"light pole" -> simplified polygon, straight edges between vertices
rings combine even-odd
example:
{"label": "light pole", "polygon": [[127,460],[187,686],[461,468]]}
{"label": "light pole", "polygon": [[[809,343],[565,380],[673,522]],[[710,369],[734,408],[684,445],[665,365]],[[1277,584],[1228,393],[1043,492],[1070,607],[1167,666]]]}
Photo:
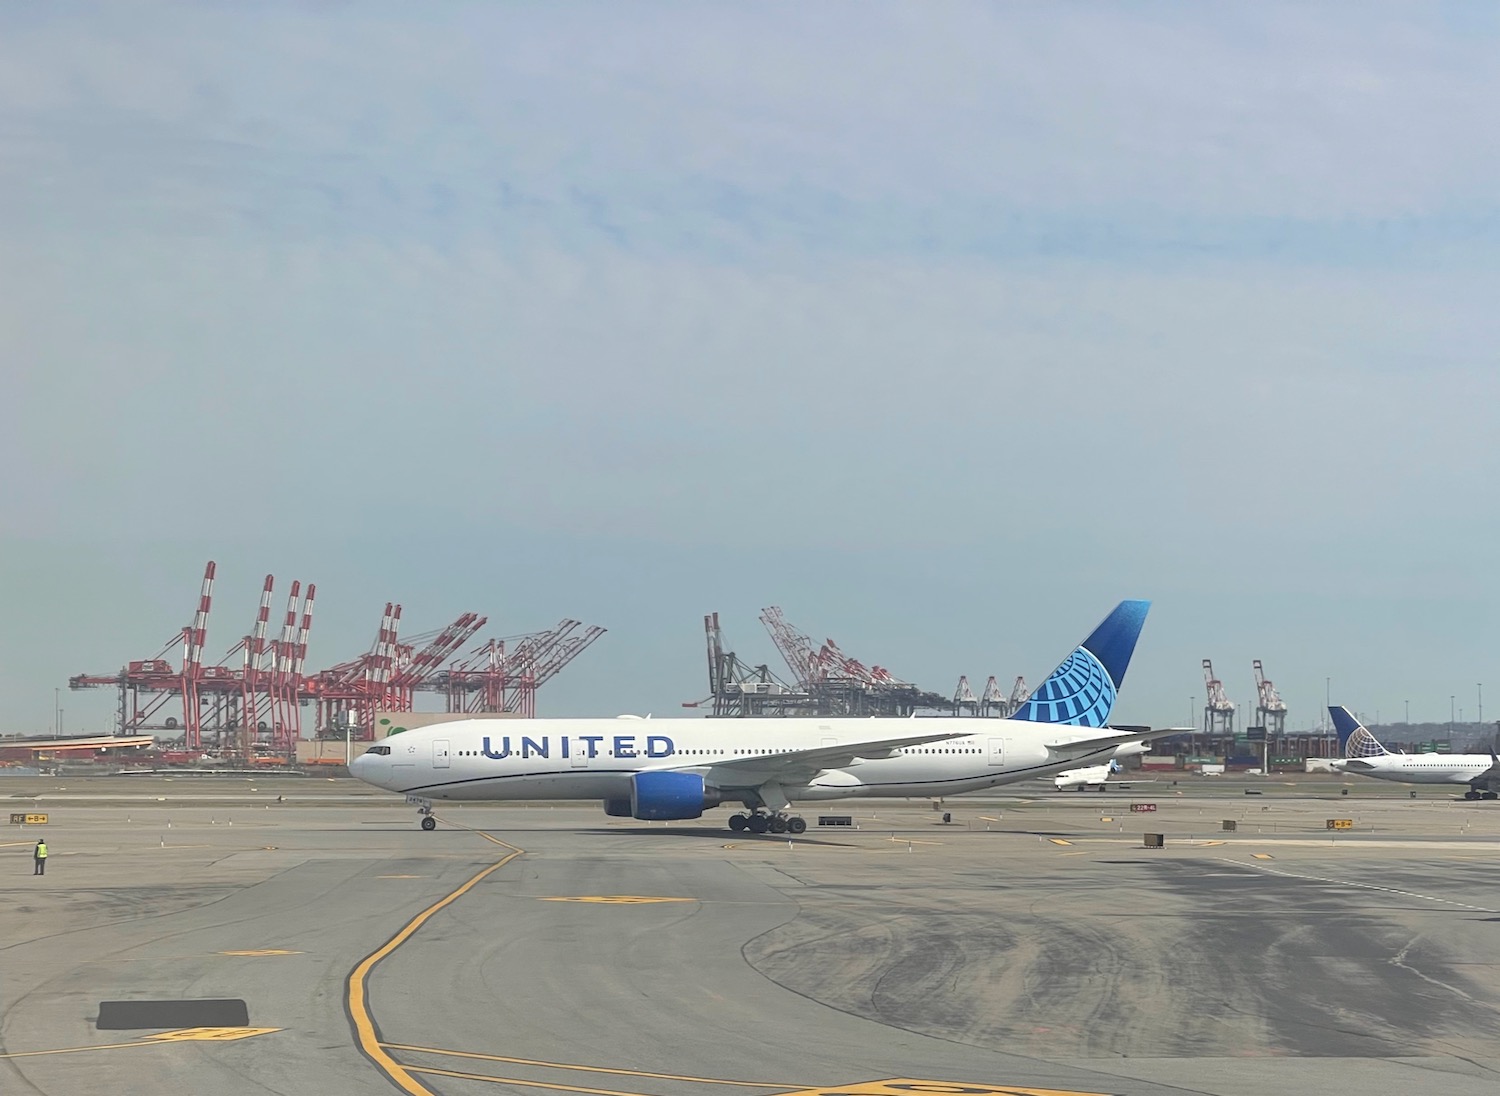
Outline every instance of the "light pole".
{"label": "light pole", "polygon": [[1331,678],[1325,675],[1325,703],[1323,715],[1323,724],[1326,733],[1328,726],[1328,721],[1331,717],[1328,709],[1331,707]]}
{"label": "light pole", "polygon": [[1451,745],[1453,732],[1455,705],[1456,696],[1450,693],[1450,722],[1448,738]]}
{"label": "light pole", "polygon": [[1476,687],[1477,691],[1478,704],[1476,722],[1482,725],[1483,721],[1482,688],[1482,683],[1477,683]]}
{"label": "light pole", "polygon": [[1410,724],[1409,707],[1409,700],[1404,700],[1405,710],[1405,722],[1408,728]]}
{"label": "light pole", "polygon": [[60,737],[61,734],[60,688],[54,688],[54,733]]}

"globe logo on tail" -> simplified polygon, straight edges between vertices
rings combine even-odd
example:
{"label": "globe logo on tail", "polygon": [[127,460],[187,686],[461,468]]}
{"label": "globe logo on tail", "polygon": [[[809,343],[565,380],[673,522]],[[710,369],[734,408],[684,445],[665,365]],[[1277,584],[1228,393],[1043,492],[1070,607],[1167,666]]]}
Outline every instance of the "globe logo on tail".
{"label": "globe logo on tail", "polygon": [[1085,648],[1079,647],[1036,691],[1031,698],[1012,715],[1013,719],[1091,727],[1105,727],[1116,698],[1116,689],[1109,675],[1099,660]]}
{"label": "globe logo on tail", "polygon": [[1345,758],[1362,758],[1384,756],[1387,752],[1368,729],[1361,724],[1350,734],[1345,747]]}

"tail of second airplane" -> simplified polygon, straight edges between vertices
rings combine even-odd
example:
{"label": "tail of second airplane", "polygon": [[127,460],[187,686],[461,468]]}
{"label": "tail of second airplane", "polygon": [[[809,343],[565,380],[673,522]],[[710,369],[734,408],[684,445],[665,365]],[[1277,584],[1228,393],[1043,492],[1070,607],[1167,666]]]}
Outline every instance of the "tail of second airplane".
{"label": "tail of second airplane", "polygon": [[1120,603],[1090,635],[1036,690],[1010,719],[1088,727],[1105,727],[1122,683],[1150,605],[1150,601],[1128,600]]}
{"label": "tail of second airplane", "polygon": [[1385,756],[1390,753],[1357,718],[1344,706],[1329,706],[1329,712],[1337,734],[1341,756],[1347,759]]}

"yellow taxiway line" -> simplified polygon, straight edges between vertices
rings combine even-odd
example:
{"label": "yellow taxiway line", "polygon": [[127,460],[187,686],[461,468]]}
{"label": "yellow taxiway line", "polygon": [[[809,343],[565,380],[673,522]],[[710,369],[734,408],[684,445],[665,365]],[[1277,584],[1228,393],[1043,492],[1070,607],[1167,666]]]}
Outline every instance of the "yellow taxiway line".
{"label": "yellow taxiway line", "polygon": [[[405,1068],[414,1073],[524,1087],[583,1094],[587,1096],[642,1096],[638,1093],[582,1086],[578,1086],[502,1077],[429,1067],[410,1066]],[[430,1091],[423,1087],[422,1092]]]}
{"label": "yellow taxiway line", "polygon": [[[700,1083],[755,1088],[794,1089],[798,1086],[777,1082],[753,1082],[710,1078],[617,1068],[577,1065],[482,1053],[452,1050],[408,1044],[384,1043],[390,1049],[477,1060],[569,1071]],[[527,1085],[531,1082],[507,1082]]]}
{"label": "yellow taxiway line", "polygon": [[512,850],[498,861],[477,873],[456,889],[418,914],[384,944],[361,961],[350,974],[346,982],[346,1007],[358,1047],[387,1078],[409,1096],[435,1096],[430,1090],[412,1077],[408,1069],[389,1055],[381,1043],[369,1010],[367,980],[375,967],[415,934],[429,919],[467,893],[483,880],[523,854],[524,850],[480,832],[487,840]]}
{"label": "yellow taxiway line", "polygon": [[131,1042],[44,1050],[0,1053],[0,1060],[144,1047],[159,1047],[181,1042],[198,1041],[232,1041],[277,1032],[278,1028],[192,1028],[152,1034]]}

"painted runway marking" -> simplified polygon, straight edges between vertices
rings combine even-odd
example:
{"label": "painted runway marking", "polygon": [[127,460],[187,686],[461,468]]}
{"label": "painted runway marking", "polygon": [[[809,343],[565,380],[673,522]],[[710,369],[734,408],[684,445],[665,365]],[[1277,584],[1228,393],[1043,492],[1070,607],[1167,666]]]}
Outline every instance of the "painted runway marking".
{"label": "painted runway marking", "polygon": [[690,897],[649,896],[608,895],[598,896],[549,896],[537,897],[539,901],[608,904],[642,904],[692,902],[697,900]]}
{"label": "painted runway marking", "polygon": [[1055,845],[1064,846],[1069,846],[1074,844],[1070,841],[1058,838],[1050,838],[1049,841]]}
{"label": "painted runway marking", "polygon": [[282,1029],[270,1028],[226,1027],[203,1027],[184,1029],[152,1035],[149,1039],[171,1042],[204,1041],[224,1042],[238,1040],[275,1032]]}
{"label": "painted runway marking", "polygon": [[376,877],[380,879],[415,879],[426,878],[426,876],[405,874],[387,874]]}
{"label": "painted runway marking", "polygon": [[276,1032],[282,1030],[277,1028],[194,1028],[150,1034],[132,1042],[32,1051],[0,1053],[0,1059],[10,1059],[158,1046],[184,1041],[232,1041]]}
{"label": "painted runway marking", "polygon": [[463,884],[418,914],[384,944],[356,965],[346,980],[345,1002],[358,1049],[407,1096],[434,1096],[432,1091],[412,1077],[404,1066],[394,1060],[381,1045],[369,1010],[367,981],[375,967],[404,943],[433,916],[465,894],[483,880],[523,854],[524,850],[480,832],[486,840],[512,850],[497,862],[478,872]]}
{"label": "painted runway marking", "polygon": [[922,1080],[893,1078],[886,1080],[857,1083],[853,1085],[800,1090],[799,1092],[779,1094],[779,1096],[1110,1096],[1102,1093],[1025,1087],[1001,1086],[970,1082],[927,1081]]}
{"label": "painted runway marking", "polygon": [[[1437,903],[1477,912],[1500,913],[1500,910],[1468,904],[1449,899],[1378,885],[1338,879],[1300,874],[1272,868],[1259,864],[1248,864],[1247,866],[1264,873],[1289,878],[1369,890]],[[1219,858],[1231,863],[1244,863],[1226,858]]]}
{"label": "painted runway marking", "polygon": [[1270,860],[1275,858],[1271,854],[1263,853],[1252,853],[1253,858],[1260,860]]}
{"label": "painted runway marking", "polygon": [[252,950],[224,951],[217,953],[224,956],[243,957],[256,957],[279,956],[302,954],[298,951],[278,949],[258,949]]}
{"label": "painted runway marking", "polygon": [[551,1062],[508,1056],[442,1049],[408,1044],[384,1043],[387,1048],[435,1055],[580,1072],[756,1088],[788,1089],[794,1086],[779,1082],[755,1082],[707,1078],[695,1076]]}
{"label": "painted runway marking", "polygon": [[[642,1096],[638,1093],[616,1090],[524,1080],[429,1067],[407,1066],[406,1069],[414,1073],[524,1087],[584,1094],[588,1096]],[[423,1092],[430,1091],[422,1088]]]}

